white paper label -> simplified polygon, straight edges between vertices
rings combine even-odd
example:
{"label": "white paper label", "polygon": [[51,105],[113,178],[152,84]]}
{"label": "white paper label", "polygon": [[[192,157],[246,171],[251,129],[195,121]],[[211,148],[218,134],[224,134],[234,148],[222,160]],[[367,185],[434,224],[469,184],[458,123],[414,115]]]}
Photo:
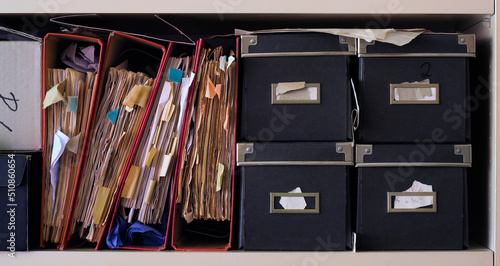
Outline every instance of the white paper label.
{"label": "white paper label", "polygon": [[[282,196],[279,202],[282,207],[286,210],[303,210],[306,208],[307,204],[304,197],[295,197],[297,196],[290,197],[286,196]],[[302,193],[301,189],[302,188],[298,187],[297,188],[287,193]]]}
{"label": "white paper label", "polygon": [[[433,205],[433,196],[395,196],[394,209],[415,209],[431,205]],[[427,185],[415,180],[410,188],[403,192],[432,192],[432,185]]]}

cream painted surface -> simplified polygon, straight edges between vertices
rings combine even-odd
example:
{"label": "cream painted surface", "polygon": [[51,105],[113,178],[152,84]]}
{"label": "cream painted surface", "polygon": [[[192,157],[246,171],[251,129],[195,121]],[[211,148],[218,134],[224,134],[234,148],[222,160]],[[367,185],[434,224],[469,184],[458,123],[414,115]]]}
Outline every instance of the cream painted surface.
{"label": "cream painted surface", "polygon": [[155,252],[127,251],[100,251],[96,252],[92,250],[84,251],[37,251],[26,253],[20,252],[16,253],[16,259],[12,259],[7,256],[7,252],[0,252],[0,265],[16,266],[21,265],[35,265],[39,266],[68,265],[78,266],[117,265],[123,266],[132,265],[157,265],[161,264],[172,265],[195,266],[204,265],[231,266],[235,265],[242,266],[266,265],[281,266],[332,265],[340,265],[359,266],[363,265],[376,266],[397,266],[412,265],[441,266],[445,265],[462,266],[493,266],[493,252],[483,248],[472,248],[465,251],[385,252],[360,252],[356,253],[350,252],[242,252],[238,251],[222,252],[175,252],[171,251]]}
{"label": "cream painted surface", "polygon": [[360,0],[356,1],[336,0],[317,0],[313,1],[303,0],[219,0],[201,1],[197,0],[183,1],[177,1],[169,0],[165,1],[147,0],[138,1],[126,0],[109,0],[105,1],[95,0],[80,1],[76,0],[18,0],[9,2],[2,7],[1,13],[205,13],[231,14],[244,13],[251,13],[255,14],[264,13],[270,14],[275,13],[340,14],[370,14],[374,13],[427,14],[494,14],[494,0],[477,0],[473,1],[467,0],[444,1],[428,0]]}

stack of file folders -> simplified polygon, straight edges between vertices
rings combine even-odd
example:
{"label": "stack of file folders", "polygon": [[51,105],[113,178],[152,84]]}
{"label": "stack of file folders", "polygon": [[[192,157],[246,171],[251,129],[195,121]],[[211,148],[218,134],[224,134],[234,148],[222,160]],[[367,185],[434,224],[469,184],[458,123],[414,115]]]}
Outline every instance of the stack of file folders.
{"label": "stack of file folders", "polygon": [[235,47],[235,38],[230,38],[219,40],[213,40],[209,43],[202,40],[197,41],[196,77],[187,104],[183,129],[180,140],[180,148],[174,190],[172,229],[172,247],[177,250],[226,250],[231,247],[233,218],[234,172],[235,144],[237,97],[237,72],[238,66],[236,56],[233,51]]}
{"label": "stack of file folders", "polygon": [[[111,248],[158,250],[167,248],[171,220],[176,222],[172,245],[178,249],[205,248],[226,249],[230,247],[232,228],[232,209],[236,111],[237,62],[235,54],[217,45],[212,47],[200,40],[195,47],[170,43],[167,50],[161,45],[122,33],[115,32],[109,35],[105,56],[102,43],[98,39],[64,34],[49,34],[45,39],[44,62],[44,108],[45,112],[43,214],[41,242],[46,248],[56,244],[61,249],[86,243],[101,248],[105,242]],[[194,247],[185,243],[199,241],[207,231],[223,234],[204,239]],[[236,47],[233,39],[227,47]]]}

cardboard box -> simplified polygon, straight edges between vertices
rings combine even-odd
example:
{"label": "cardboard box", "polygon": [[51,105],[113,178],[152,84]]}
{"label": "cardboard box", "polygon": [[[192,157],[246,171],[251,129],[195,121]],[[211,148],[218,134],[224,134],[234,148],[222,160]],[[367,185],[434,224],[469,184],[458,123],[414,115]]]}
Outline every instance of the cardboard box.
{"label": "cardboard box", "polygon": [[350,64],[350,56],[355,54],[355,39],[322,33],[274,33],[272,34],[248,35],[242,36],[241,46],[242,68],[242,98],[241,131],[240,140],[252,142],[259,141],[346,141],[351,139],[351,89],[349,72]]}
{"label": "cardboard box", "polygon": [[352,155],[353,147],[351,142],[341,143],[238,143],[238,164],[241,168],[242,186],[242,194],[240,216],[240,248],[247,250],[314,250],[346,250],[351,244],[349,173],[353,161]]}
{"label": "cardboard box", "polygon": [[360,125],[357,132],[358,143],[406,143],[421,142],[432,140],[435,135],[445,135],[444,143],[470,143],[470,104],[468,100],[469,92],[469,58],[475,56],[475,36],[464,34],[421,34],[409,43],[402,46],[379,42],[369,43],[363,40],[359,40],[359,77]]}
{"label": "cardboard box", "polygon": [[357,236],[357,249],[362,250],[416,250],[461,249],[468,246],[467,189],[467,169],[471,162],[471,145],[446,145],[429,144],[423,149],[417,145],[357,145],[356,165],[358,169]]}
{"label": "cardboard box", "polygon": [[41,42],[33,41],[0,41],[0,57],[4,63],[0,65],[0,78],[2,82],[0,89],[0,135],[2,136],[0,140],[0,150],[25,151],[38,151],[42,149],[42,132],[41,87],[42,83],[41,78],[41,62],[42,58],[41,54],[42,48]]}

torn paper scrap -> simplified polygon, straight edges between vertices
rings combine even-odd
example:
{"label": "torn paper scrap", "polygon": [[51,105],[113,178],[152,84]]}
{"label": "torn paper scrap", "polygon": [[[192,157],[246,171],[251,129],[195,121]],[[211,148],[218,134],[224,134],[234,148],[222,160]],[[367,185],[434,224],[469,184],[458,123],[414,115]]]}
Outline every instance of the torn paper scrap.
{"label": "torn paper scrap", "polygon": [[[291,197],[286,196],[282,196],[279,202],[282,207],[286,210],[303,210],[306,208],[307,204],[304,197],[300,197],[295,196]],[[301,189],[302,188],[298,187],[297,188],[287,193],[302,193]]]}
{"label": "torn paper scrap", "polygon": [[275,99],[278,101],[317,101],[319,98],[319,91],[318,87],[314,86],[309,86],[304,82],[285,82],[281,83],[278,83],[275,89]]}
{"label": "torn paper scrap", "polygon": [[[433,205],[433,196],[395,196],[394,209],[415,209],[431,205]],[[403,192],[432,192],[432,185],[427,185],[415,180],[410,188]]]}
{"label": "torn paper scrap", "polygon": [[50,89],[50,90],[46,92],[45,98],[43,104],[43,109],[44,109],[51,105],[60,101],[62,101],[66,104],[67,104],[67,100],[66,99],[63,95],[66,89],[66,80],[63,80],[61,83],[57,84]]}
{"label": "torn paper scrap", "polygon": [[79,134],[69,139],[69,140],[66,145],[66,148],[71,152],[75,154],[77,154],[78,149],[80,140],[81,133],[79,133]]}
{"label": "torn paper scrap", "polygon": [[395,100],[400,101],[418,101],[427,100],[428,98],[432,98],[433,95],[432,88],[421,88],[417,87],[413,88],[409,87],[399,88],[400,87],[396,88],[395,89]]}
{"label": "torn paper scrap", "polygon": [[426,84],[426,85],[430,84],[430,79],[425,79],[425,80],[413,82],[412,83],[406,82],[400,84],[406,86],[396,87],[394,89],[394,100],[399,101],[437,101],[437,88],[431,85],[427,87],[421,87],[417,86],[413,87],[409,85],[414,84]]}
{"label": "torn paper scrap", "polygon": [[128,59],[124,61],[114,68],[118,69],[116,70],[120,70],[125,69],[125,71],[128,67]]}
{"label": "torn paper scrap", "polygon": [[304,82],[280,82],[282,83],[278,83],[275,90],[276,96],[285,94],[285,93],[296,90],[302,89],[304,88],[306,83]]}
{"label": "torn paper scrap", "polygon": [[95,46],[79,47],[76,43],[72,43],[65,49],[61,55],[61,59],[63,63],[72,68],[78,71],[83,72],[89,72],[96,73],[98,69],[98,57],[95,56]]}
{"label": "torn paper scrap", "polygon": [[70,138],[62,132],[59,129],[54,136],[51,158],[51,166],[50,170],[51,180],[51,184],[53,191],[53,198],[55,202],[58,180],[59,182],[59,169],[60,167],[59,160],[62,155],[67,144]]}
{"label": "torn paper scrap", "polygon": [[313,86],[311,87],[305,87],[301,89],[289,91],[283,94],[279,95],[276,96],[276,100],[279,101],[300,101],[304,102],[313,101],[318,101],[319,97],[318,87]]}
{"label": "torn paper scrap", "polygon": [[92,45],[91,45],[87,47],[80,48],[80,55],[89,62],[95,62],[95,47]]}
{"label": "torn paper scrap", "polygon": [[421,28],[413,29],[395,29],[391,28],[387,29],[316,29],[305,29],[298,28],[294,29],[274,29],[254,31],[248,31],[237,29],[235,29],[235,35],[239,36],[240,35],[261,34],[266,33],[278,33],[301,32],[316,32],[337,35],[347,37],[358,38],[363,39],[369,42],[376,40],[377,41],[394,44],[400,46],[402,46],[410,42],[415,38],[426,30]]}

